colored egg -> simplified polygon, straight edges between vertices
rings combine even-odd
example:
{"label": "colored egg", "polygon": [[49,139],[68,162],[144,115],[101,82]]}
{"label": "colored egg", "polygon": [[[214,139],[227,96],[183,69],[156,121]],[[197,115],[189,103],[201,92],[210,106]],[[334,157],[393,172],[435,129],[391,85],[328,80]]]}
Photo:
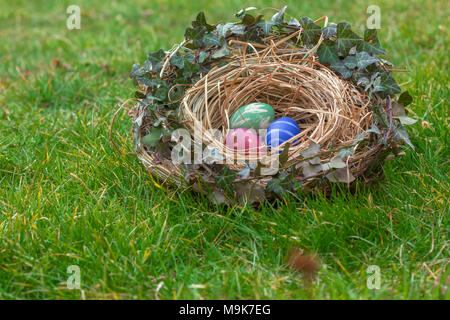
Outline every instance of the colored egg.
{"label": "colored egg", "polygon": [[230,149],[237,151],[243,151],[246,153],[251,154],[264,153],[266,149],[263,143],[259,137],[253,129],[243,128],[237,128],[235,129],[229,130],[225,140],[225,145]]}
{"label": "colored egg", "polygon": [[[299,134],[300,133],[300,129],[297,123],[291,118],[287,117],[283,117],[274,121],[269,127],[267,131],[266,139],[267,145],[273,147],[277,147],[286,141]],[[291,145],[295,145],[298,140],[297,138],[295,141],[291,141]]]}
{"label": "colored egg", "polygon": [[273,107],[269,105],[264,103],[252,103],[244,106],[240,108],[232,114],[229,121],[230,129],[239,128],[246,128],[258,130],[261,129],[267,129],[274,119],[274,112]]}

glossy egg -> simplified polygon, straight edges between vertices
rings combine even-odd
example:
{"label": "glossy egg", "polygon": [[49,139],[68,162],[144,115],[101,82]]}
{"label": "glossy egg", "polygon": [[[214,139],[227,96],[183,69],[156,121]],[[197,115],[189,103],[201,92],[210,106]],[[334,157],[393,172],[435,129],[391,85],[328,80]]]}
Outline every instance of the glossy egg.
{"label": "glossy egg", "polygon": [[253,129],[243,128],[237,128],[235,129],[229,130],[225,140],[225,145],[230,149],[237,151],[243,151],[246,153],[251,154],[264,153],[266,149],[263,143],[259,137]]}
{"label": "glossy egg", "polygon": [[[297,123],[291,118],[287,117],[283,117],[274,121],[269,127],[267,132],[266,139],[267,145],[274,148],[277,147],[286,141],[299,134],[300,133],[300,129]],[[291,141],[291,145],[295,145],[298,140],[294,140],[296,141]]]}
{"label": "glossy egg", "polygon": [[229,121],[230,129],[239,128],[245,128],[254,129],[257,131],[260,129],[267,129],[274,119],[274,109],[270,105],[263,103],[252,103],[244,106],[240,108],[232,114]]}

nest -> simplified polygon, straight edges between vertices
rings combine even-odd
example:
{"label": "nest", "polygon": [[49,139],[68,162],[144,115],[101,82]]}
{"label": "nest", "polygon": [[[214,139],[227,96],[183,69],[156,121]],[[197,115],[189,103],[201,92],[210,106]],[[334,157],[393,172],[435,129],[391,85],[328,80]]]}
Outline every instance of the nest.
{"label": "nest", "polygon": [[[132,106],[130,114],[134,122],[134,133],[136,154],[151,174],[166,183],[191,187],[195,190],[210,194],[218,201],[231,202],[235,199],[257,201],[279,194],[279,185],[289,185],[286,189],[292,190],[296,188],[328,190],[331,183],[342,182],[349,186],[355,179],[368,183],[380,173],[381,166],[392,149],[392,131],[388,127],[380,133],[385,142],[381,145],[372,127],[374,123],[374,104],[387,111],[391,100],[376,96],[369,97],[366,92],[318,61],[316,52],[320,42],[312,48],[294,46],[289,40],[299,35],[301,30],[282,39],[272,36],[265,39],[265,44],[248,42],[232,39],[228,41],[229,54],[215,65],[196,82],[186,89],[181,99],[170,102],[180,104],[179,113],[175,118],[178,125],[188,131],[193,138],[200,132],[202,136],[201,143],[196,145],[201,149],[200,163],[178,163],[172,159],[175,140],[165,142],[166,147],[158,150],[147,146],[140,142],[140,138],[146,135],[154,123],[154,112],[140,104]],[[299,125],[301,133],[265,154],[237,152],[226,147],[224,141],[228,128],[230,115],[242,106],[254,102],[262,102],[271,105],[275,111],[275,118],[286,116],[294,119]],[[166,55],[160,74],[161,78],[171,73],[167,62],[184,44],[180,44]],[[214,159],[205,159],[208,150],[214,152]],[[229,188],[222,183],[230,173]],[[277,166],[276,170],[270,171],[275,161]],[[195,152],[195,142],[190,149]],[[387,112],[388,116],[392,123],[392,115]],[[149,89],[144,87],[143,92]]]}

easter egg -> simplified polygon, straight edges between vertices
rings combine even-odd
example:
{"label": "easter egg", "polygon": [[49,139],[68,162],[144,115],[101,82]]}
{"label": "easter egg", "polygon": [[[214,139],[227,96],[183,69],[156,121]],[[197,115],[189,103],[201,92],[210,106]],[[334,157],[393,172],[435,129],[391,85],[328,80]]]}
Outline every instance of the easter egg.
{"label": "easter egg", "polygon": [[[269,127],[267,132],[266,139],[267,145],[273,147],[277,147],[286,141],[299,134],[300,133],[300,129],[297,123],[291,118],[287,117],[283,117],[274,121]],[[291,141],[291,145],[295,145],[295,143],[299,141],[297,140]]]}
{"label": "easter egg", "polygon": [[250,154],[255,153],[253,154],[262,153],[266,151],[265,147],[263,143],[259,137],[253,129],[243,128],[237,128],[235,129],[229,130],[225,140],[225,145],[229,148],[236,151],[243,151]]}
{"label": "easter egg", "polygon": [[262,129],[267,129],[272,121],[274,120],[274,112],[273,107],[269,105],[264,103],[252,103],[244,106],[240,108],[232,114],[229,121],[230,129],[239,128],[249,128],[257,130]]}

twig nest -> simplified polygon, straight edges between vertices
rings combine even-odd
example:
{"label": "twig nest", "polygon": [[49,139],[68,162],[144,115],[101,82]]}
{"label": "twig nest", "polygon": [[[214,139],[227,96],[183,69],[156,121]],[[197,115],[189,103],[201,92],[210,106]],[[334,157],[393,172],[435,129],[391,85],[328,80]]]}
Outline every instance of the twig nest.
{"label": "twig nest", "polygon": [[284,8],[267,21],[242,9],[236,16],[241,22],[221,24],[214,26],[207,23],[202,12],[185,32],[186,39],[168,52],[160,51],[149,54],[145,65],[134,64],[131,75],[140,88],[136,93],[138,101],[130,111],[133,121],[133,134],[136,153],[146,167],[153,175],[175,184],[189,186],[194,190],[207,193],[218,201],[230,203],[234,200],[258,201],[298,189],[327,191],[333,182],[350,184],[357,179],[367,184],[379,175],[384,160],[400,155],[398,141],[402,140],[412,146],[403,125],[415,122],[406,116],[404,107],[413,100],[407,91],[396,97],[400,89],[388,69],[389,63],[378,56],[385,53],[378,40],[376,30],[366,30],[363,39],[354,33],[348,23],[332,24],[325,16],[315,21],[307,17],[284,21]]}

